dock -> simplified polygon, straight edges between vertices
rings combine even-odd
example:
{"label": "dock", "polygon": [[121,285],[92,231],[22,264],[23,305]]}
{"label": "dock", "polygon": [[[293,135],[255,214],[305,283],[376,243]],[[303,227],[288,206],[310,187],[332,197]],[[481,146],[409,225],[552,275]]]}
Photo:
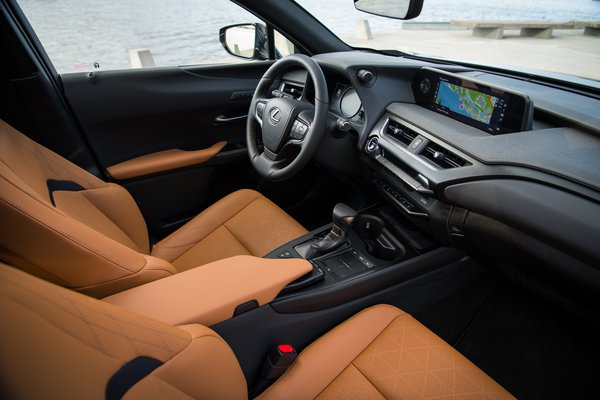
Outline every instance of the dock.
{"label": "dock", "polygon": [[568,29],[585,28],[582,34],[597,36],[600,31],[600,22],[579,21],[563,22],[531,21],[458,21],[454,20],[449,23],[454,26],[460,26],[472,29],[473,36],[495,39],[504,39],[504,30],[519,30],[521,36],[538,38],[543,39],[552,39],[554,29]]}
{"label": "dock", "polygon": [[380,30],[371,28],[372,40],[358,39],[355,35],[341,38],[349,44],[357,47],[370,47],[384,49],[393,49],[452,60],[479,63],[487,63],[507,67],[513,66],[536,69],[567,74],[600,81],[600,36],[595,34],[600,27],[599,22],[581,21],[569,21],[565,23],[572,29],[553,29],[551,40],[542,40],[536,37],[521,35],[521,26],[510,26],[503,29],[501,41],[484,37],[474,36],[471,28],[453,24],[449,21],[445,23],[435,22],[420,22],[406,21],[400,28]]}

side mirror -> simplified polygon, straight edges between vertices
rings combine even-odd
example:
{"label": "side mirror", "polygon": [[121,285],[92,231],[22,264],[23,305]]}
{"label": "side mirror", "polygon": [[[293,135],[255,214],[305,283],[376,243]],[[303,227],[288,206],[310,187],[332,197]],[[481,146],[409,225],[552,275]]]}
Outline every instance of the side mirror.
{"label": "side mirror", "polygon": [[228,53],[237,57],[250,60],[269,60],[269,48],[267,34],[267,30],[264,24],[258,23],[239,24],[227,26],[220,29],[219,36],[221,44]]}
{"label": "side mirror", "polygon": [[354,0],[354,5],[357,10],[376,15],[396,19],[403,19],[403,20],[416,18],[421,12],[423,4],[423,0]]}

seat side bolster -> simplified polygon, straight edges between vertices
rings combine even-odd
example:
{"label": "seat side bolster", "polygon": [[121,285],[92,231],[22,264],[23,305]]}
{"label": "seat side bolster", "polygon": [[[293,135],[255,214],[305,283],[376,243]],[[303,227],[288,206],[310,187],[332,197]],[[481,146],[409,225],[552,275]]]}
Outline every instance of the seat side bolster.
{"label": "seat side bolster", "polygon": [[158,368],[130,389],[125,398],[132,399],[163,398],[163,396],[157,396],[155,391],[157,387],[165,394],[165,398],[247,399],[247,387],[245,378],[234,354],[231,349],[223,339],[210,329],[201,325],[186,325],[178,327],[192,335],[192,341],[184,350]]}
{"label": "seat side bolster", "polygon": [[77,288],[78,291],[93,297],[100,298],[113,295],[136,287],[142,285],[165,278],[170,277],[178,273],[175,267],[167,261],[151,256],[143,255],[145,262],[144,267],[137,272],[118,279],[84,287]]}
{"label": "seat side bolster", "polygon": [[[107,184],[98,178],[57,154],[30,139],[0,119],[0,174],[4,176],[13,175],[19,179],[23,188],[28,188],[46,201],[49,201],[47,180],[72,181],[87,189],[107,186]],[[3,162],[5,169],[1,166]]]}
{"label": "seat side bolster", "polygon": [[149,254],[149,240],[147,228],[145,221],[135,201],[127,190],[121,186],[110,183],[105,187],[85,190],[80,193],[121,229],[135,244],[140,252],[145,254]]}
{"label": "seat side bolster", "polygon": [[[99,290],[87,292],[96,296],[109,294],[138,284],[140,276],[145,275],[142,281],[147,282],[174,273],[175,269],[167,263],[158,268],[159,263],[154,260],[150,263],[148,257],[101,234],[82,223],[66,215],[41,199],[23,190],[6,177],[0,176],[0,247],[3,258],[27,271],[76,290],[97,286]],[[116,290],[109,290],[111,283],[120,282]]]}
{"label": "seat side bolster", "polygon": [[122,309],[60,287],[32,276],[24,272],[0,263],[0,320],[3,324],[0,330],[0,369],[3,383],[0,398],[102,398],[108,381],[122,366],[142,355],[165,363],[187,349],[192,340],[189,331],[179,329],[128,312]]}
{"label": "seat side bolster", "polygon": [[[276,382],[258,397],[258,399],[314,399],[374,340],[378,337],[395,318],[406,313],[394,307],[385,305],[379,305],[362,311],[330,331],[312,344],[303,351],[289,370]],[[306,382],[311,382],[307,386]]]}

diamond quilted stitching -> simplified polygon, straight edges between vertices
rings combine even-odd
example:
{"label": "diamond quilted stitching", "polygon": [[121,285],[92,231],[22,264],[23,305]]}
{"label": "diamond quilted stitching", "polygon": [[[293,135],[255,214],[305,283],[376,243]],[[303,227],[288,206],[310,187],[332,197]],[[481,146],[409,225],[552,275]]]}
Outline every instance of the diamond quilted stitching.
{"label": "diamond quilted stitching", "polygon": [[457,352],[449,351],[447,344],[409,315],[400,315],[352,362],[359,371],[387,398],[405,398],[436,399],[453,398],[476,399],[493,398],[495,394],[504,399],[507,394],[488,377]]}
{"label": "diamond quilted stitching", "polygon": [[283,243],[295,238],[302,233],[301,227],[267,200],[263,198],[259,198],[249,205],[241,212],[236,215],[224,224],[252,254],[261,256],[267,253]]}
{"label": "diamond quilted stitching", "polygon": [[333,399],[385,399],[375,388],[354,366],[350,365],[338,376],[336,380],[323,391],[317,398],[322,400],[330,398]]}

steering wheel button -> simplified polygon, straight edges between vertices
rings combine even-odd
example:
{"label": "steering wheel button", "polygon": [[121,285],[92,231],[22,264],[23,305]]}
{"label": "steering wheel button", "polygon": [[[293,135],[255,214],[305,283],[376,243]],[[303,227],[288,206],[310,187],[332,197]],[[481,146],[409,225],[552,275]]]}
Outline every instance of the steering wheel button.
{"label": "steering wheel button", "polygon": [[261,102],[257,103],[256,108],[257,113],[262,119],[263,113],[264,115],[265,105],[266,107],[265,103],[259,103]]}

